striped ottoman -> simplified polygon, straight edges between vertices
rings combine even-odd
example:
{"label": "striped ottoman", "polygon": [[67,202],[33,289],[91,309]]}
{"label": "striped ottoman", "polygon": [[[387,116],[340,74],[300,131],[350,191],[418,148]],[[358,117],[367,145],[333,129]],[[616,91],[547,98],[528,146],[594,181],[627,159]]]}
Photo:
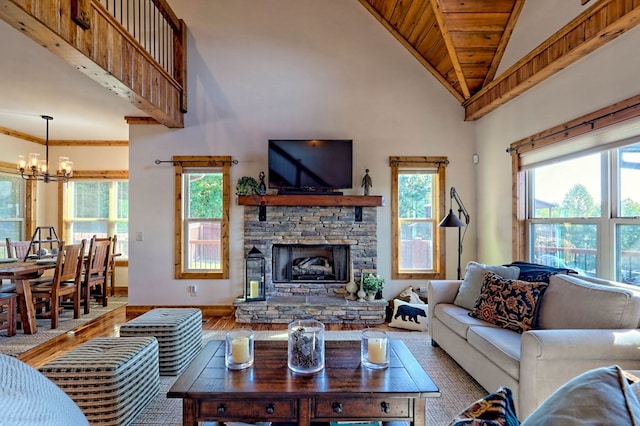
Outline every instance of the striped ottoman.
{"label": "striped ottoman", "polygon": [[157,338],[159,347],[159,363],[160,375],[167,376],[180,374],[201,349],[202,339],[202,314],[199,308],[156,308],[120,326],[120,337],[147,336],[153,336]]}
{"label": "striped ottoman", "polygon": [[158,355],[158,345],[156,339],[152,337],[121,338],[117,337],[103,337],[91,340],[83,344],[40,367],[39,371],[61,388],[81,409],[91,424],[108,425],[129,425],[135,418],[157,394],[159,390]]}

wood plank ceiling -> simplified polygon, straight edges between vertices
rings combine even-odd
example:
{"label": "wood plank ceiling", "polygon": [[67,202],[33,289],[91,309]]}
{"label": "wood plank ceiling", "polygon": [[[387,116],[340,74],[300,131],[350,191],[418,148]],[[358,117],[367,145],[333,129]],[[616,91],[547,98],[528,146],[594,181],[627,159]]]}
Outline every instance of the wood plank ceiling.
{"label": "wood plank ceiling", "polygon": [[464,102],[492,81],[525,0],[499,0],[471,1],[449,0],[359,0],[364,5],[411,52],[460,102]]}

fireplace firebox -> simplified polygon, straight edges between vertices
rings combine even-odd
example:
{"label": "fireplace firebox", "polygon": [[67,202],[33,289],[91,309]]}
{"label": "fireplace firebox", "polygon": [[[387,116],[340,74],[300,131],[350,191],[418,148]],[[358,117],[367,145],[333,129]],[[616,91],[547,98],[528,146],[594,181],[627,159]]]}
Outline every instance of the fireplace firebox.
{"label": "fireplace firebox", "polygon": [[316,245],[294,244],[273,244],[272,250],[273,274],[272,278],[274,283],[307,282],[334,283],[345,283],[349,281],[350,272],[349,267],[350,262],[349,255],[349,245]]}

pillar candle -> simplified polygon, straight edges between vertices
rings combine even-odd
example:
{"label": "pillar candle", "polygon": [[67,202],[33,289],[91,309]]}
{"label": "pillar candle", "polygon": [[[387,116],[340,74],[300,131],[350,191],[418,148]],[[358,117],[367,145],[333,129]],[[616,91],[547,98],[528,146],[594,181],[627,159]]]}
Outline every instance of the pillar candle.
{"label": "pillar candle", "polygon": [[252,280],[251,282],[250,280],[250,298],[255,298],[259,296],[259,281]]}
{"label": "pillar candle", "polygon": [[232,346],[231,350],[232,354],[232,359],[233,363],[237,364],[241,364],[249,361],[250,357],[249,346],[249,338],[245,337],[239,337],[232,340]]}
{"label": "pillar candle", "polygon": [[382,338],[372,338],[368,340],[368,355],[370,363],[381,364],[386,361],[386,339]]}

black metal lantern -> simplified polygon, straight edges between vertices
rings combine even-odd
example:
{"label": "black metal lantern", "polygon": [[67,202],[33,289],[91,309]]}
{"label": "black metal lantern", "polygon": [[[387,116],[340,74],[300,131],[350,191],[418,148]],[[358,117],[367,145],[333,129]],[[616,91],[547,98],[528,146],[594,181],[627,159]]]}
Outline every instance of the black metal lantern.
{"label": "black metal lantern", "polygon": [[266,300],[265,291],[265,258],[261,251],[254,246],[247,255],[245,259],[245,301],[262,301]]}

